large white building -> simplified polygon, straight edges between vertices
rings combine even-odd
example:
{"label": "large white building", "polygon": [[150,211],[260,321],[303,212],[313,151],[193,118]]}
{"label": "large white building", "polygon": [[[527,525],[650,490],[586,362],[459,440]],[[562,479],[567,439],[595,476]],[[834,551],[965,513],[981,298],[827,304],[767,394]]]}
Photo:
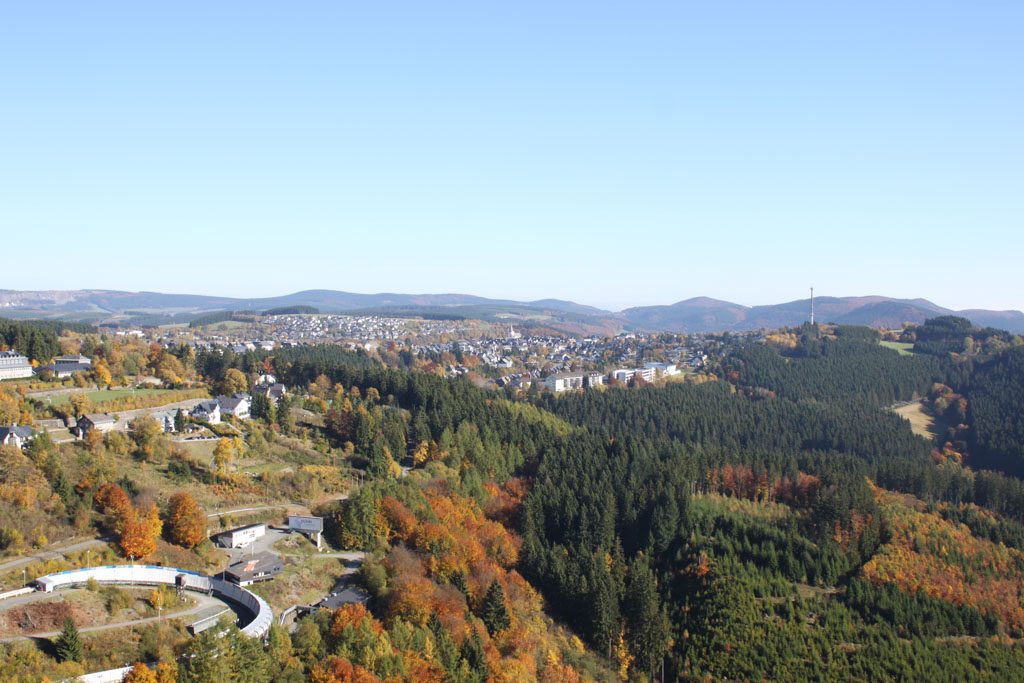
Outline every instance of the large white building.
{"label": "large white building", "polygon": [[28,358],[13,351],[8,351],[0,352],[0,380],[9,379],[25,378],[33,376],[33,368]]}
{"label": "large white building", "polygon": [[246,547],[266,534],[266,524],[259,523],[249,525],[226,531],[216,535],[216,540],[219,545],[226,548],[235,548]]}
{"label": "large white building", "polygon": [[661,376],[670,376],[679,374],[680,372],[676,364],[671,363],[649,362],[645,364],[645,369],[651,369],[655,371],[655,373]]}
{"label": "large white building", "polygon": [[552,391],[557,393],[573,389],[580,389],[584,388],[584,373],[558,373],[549,376],[544,380],[545,386]]}
{"label": "large white building", "polygon": [[643,368],[618,369],[610,373],[613,380],[623,383],[627,383],[636,376],[648,382],[652,382],[656,376],[656,372],[654,368],[648,367]]}

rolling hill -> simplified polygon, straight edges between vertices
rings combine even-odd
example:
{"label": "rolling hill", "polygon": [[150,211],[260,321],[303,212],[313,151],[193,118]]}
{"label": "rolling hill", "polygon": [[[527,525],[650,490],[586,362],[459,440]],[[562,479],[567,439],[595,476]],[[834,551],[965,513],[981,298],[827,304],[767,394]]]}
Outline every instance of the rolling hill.
{"label": "rolling hill", "polygon": [[[100,290],[74,290],[28,291],[0,290],[0,316],[54,318],[92,322],[125,321],[142,316],[174,316],[177,321],[218,310],[257,311],[289,306],[312,306],[325,313],[335,312],[396,313],[415,315],[418,311],[435,316],[442,310],[459,317],[484,317],[488,319],[567,323],[584,334],[599,330],[631,330],[692,332],[743,331],[799,325],[809,318],[809,299],[751,307],[707,297],[690,298],[673,304],[635,307],[617,313],[560,299],[544,299],[524,302],[453,293],[436,294],[356,293],[332,290],[307,290],[281,296],[249,299],[200,295]],[[1024,334],[1024,313],[1018,310],[996,311],[977,309],[958,311],[942,307],[924,299],[899,299],[881,296],[815,298],[815,315],[819,321],[893,328],[908,322],[919,323],[937,315],[956,314],[968,318],[976,325],[996,327]]]}

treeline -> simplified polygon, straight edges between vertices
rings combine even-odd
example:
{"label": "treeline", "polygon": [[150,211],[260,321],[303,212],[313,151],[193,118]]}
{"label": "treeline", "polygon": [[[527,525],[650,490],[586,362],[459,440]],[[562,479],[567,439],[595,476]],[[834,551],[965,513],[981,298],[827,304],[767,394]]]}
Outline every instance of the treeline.
{"label": "treeline", "polygon": [[318,308],[306,305],[294,305],[288,306],[278,307],[266,310],[260,314],[264,316],[287,315],[310,314],[317,314],[320,312]]}
{"label": "treeline", "polygon": [[767,346],[753,344],[738,349],[726,360],[725,367],[732,380],[741,386],[768,390],[779,396],[797,401],[811,399],[834,403],[866,402],[879,407],[923,396],[935,382],[944,381],[945,375],[938,359],[923,355],[901,356],[894,350],[879,346],[876,337],[860,334],[857,328],[839,328],[838,337],[815,340],[813,353],[801,357],[786,358]]}
{"label": "treeline", "polygon": [[910,328],[909,332],[914,338],[914,352],[939,356],[947,356],[951,354],[973,354],[981,352],[993,352],[998,351],[1012,343],[1013,337],[1009,332],[990,327],[977,328],[967,319],[956,316],[942,316],[926,320],[924,324]]}
{"label": "treeline", "polygon": [[189,322],[189,328],[196,328],[234,320],[245,322],[253,322],[259,314],[250,312],[232,311],[218,311],[201,315],[193,318]]}
{"label": "treeline", "polygon": [[4,318],[0,318],[0,342],[6,347],[35,360],[45,361],[60,353],[60,344],[57,340],[58,333],[56,327],[51,324],[32,322],[14,321]]}

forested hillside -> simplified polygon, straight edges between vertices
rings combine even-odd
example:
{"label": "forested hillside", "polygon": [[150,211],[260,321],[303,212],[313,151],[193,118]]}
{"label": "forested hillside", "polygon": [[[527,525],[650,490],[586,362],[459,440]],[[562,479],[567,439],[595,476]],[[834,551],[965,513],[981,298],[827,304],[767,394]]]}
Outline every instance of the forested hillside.
{"label": "forested hillside", "polygon": [[970,383],[968,393],[968,415],[974,460],[978,466],[1005,471],[1018,476],[1024,476],[1024,383],[1024,347],[1010,350],[977,368]]}
{"label": "forested hillside", "polygon": [[924,395],[934,383],[944,379],[944,370],[936,357],[925,355],[900,356],[896,351],[878,345],[878,332],[864,328],[839,328],[837,337],[821,337],[812,329],[804,330],[797,344],[786,357],[764,345],[749,345],[733,355],[727,365],[734,381],[748,387],[766,389],[779,396],[793,400],[812,399],[825,402],[846,404],[861,403],[882,406]]}
{"label": "forested hillside", "polygon": [[78,323],[51,321],[17,321],[0,318],[0,350],[12,349],[35,361],[46,362],[61,352],[57,337],[66,330],[81,332],[96,332],[95,328],[90,325]]}
{"label": "forested hillside", "polygon": [[[561,614],[599,650],[611,651],[619,635],[632,644],[638,670],[665,670],[685,678],[819,680],[971,679],[985,673],[1012,677],[1024,664],[1024,655],[1015,641],[985,641],[994,634],[1022,635],[1019,620],[1024,573],[1017,555],[1004,560],[989,538],[1012,539],[1020,533],[1024,499],[1020,482],[993,473],[975,474],[929,458],[933,445],[911,433],[909,425],[880,406],[922,394],[944,374],[937,358],[903,356],[877,345],[877,336],[841,334],[836,338],[806,337],[784,355],[763,345],[744,348],[727,362],[739,391],[724,383],[621,389],[543,398],[541,405],[584,431],[544,455],[525,505],[523,565]],[[885,496],[870,485],[873,480],[941,504],[947,518],[966,520],[978,538],[927,517],[913,517],[920,501]],[[962,506],[969,501],[989,508],[983,515]],[[938,535],[916,532],[926,520]],[[968,636],[958,641],[943,641],[945,636]],[[999,577],[998,587],[983,576]]]}
{"label": "forested hillside", "polygon": [[[117,433],[59,445],[42,436],[25,451],[2,451],[11,472],[0,478],[0,521],[8,549],[49,528],[62,539],[91,525],[118,538],[118,550],[204,567],[209,558],[180,548],[174,532],[155,550],[134,542],[135,519],[176,519],[165,485],[219,505],[302,500],[326,520],[324,533],[334,549],[366,551],[356,578],[371,600],[301,618],[290,635],[275,629],[267,647],[244,645],[244,658],[228,652],[239,636],[184,638],[153,655],[178,667],[180,681],[502,681],[725,680],[1015,680],[1024,667],[1024,482],[996,471],[1019,457],[1022,353],[985,343],[983,353],[900,355],[863,327],[805,328],[742,344],[721,362],[722,375],[566,392],[499,392],[417,370],[423,360],[398,347],[374,354],[327,345],[249,352],[150,346],[85,338],[77,344],[117,378],[139,363],[171,384],[206,387],[230,395],[270,372],[289,389],[276,403],[257,393],[250,422],[239,421],[203,461],[161,436],[155,423],[137,422],[130,438]],[[888,404],[918,396],[950,418],[967,419],[975,435],[965,458],[948,444],[919,436]],[[33,681],[25,649],[0,649],[0,670]],[[18,415],[44,409],[30,395],[5,391],[6,413]],[[264,590],[279,611],[301,599],[275,583]],[[253,469],[234,473],[231,463],[244,455]],[[969,469],[990,456],[993,470]]]}

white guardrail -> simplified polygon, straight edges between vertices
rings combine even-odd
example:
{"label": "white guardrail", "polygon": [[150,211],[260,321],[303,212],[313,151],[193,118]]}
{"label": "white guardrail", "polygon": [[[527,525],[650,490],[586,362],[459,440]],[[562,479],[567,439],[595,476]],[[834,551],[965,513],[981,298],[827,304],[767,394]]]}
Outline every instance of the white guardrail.
{"label": "white guardrail", "polygon": [[250,637],[264,637],[269,630],[273,620],[272,610],[267,602],[253,593],[225,580],[210,577],[197,572],[170,567],[142,565],[114,565],[70,570],[39,577],[29,583],[38,590],[45,592],[72,586],[84,585],[91,579],[101,584],[155,585],[170,585],[194,591],[208,593],[218,598],[238,604],[253,615],[253,619],[239,629],[243,634]]}
{"label": "white guardrail", "polygon": [[127,675],[134,667],[131,666],[86,674],[73,679],[66,679],[61,683],[121,683]]}
{"label": "white guardrail", "polygon": [[33,588],[24,587],[26,588],[21,588],[2,593],[0,593],[0,601],[29,594],[35,592]]}

